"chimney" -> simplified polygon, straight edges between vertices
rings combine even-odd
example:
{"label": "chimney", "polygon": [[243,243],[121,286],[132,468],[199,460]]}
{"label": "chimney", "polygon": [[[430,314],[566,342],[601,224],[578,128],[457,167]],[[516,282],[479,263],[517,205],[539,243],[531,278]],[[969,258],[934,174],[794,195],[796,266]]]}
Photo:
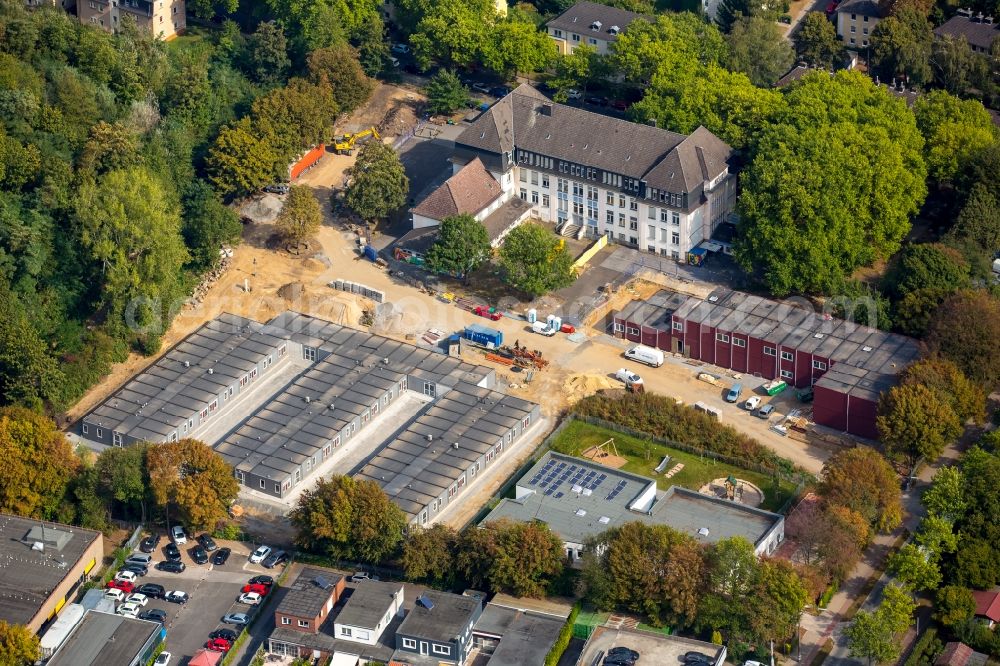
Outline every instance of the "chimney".
{"label": "chimney", "polygon": [[657,119],[653,118],[647,120],[647,125],[648,125],[655,128],[657,127]]}
{"label": "chimney", "polygon": [[552,115],[552,111],[553,107],[551,103],[543,103],[540,108],[541,115],[551,117]]}

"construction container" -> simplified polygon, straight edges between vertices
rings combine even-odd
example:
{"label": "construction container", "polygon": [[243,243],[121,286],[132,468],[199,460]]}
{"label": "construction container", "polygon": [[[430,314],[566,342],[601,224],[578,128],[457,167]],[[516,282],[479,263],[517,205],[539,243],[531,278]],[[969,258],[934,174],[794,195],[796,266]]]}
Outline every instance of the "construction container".
{"label": "construction container", "polygon": [[478,324],[473,324],[465,327],[463,337],[473,342],[489,348],[498,348],[502,345],[503,335],[501,331],[483,326]]}

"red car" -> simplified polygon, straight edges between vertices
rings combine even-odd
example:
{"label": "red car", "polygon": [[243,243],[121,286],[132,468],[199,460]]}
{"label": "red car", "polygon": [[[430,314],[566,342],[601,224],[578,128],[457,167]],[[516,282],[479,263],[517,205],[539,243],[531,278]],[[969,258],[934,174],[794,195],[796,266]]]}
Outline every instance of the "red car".
{"label": "red car", "polygon": [[494,308],[486,306],[475,306],[474,312],[476,315],[488,318],[493,321],[501,320],[502,314]]}
{"label": "red car", "polygon": [[109,589],[118,589],[127,594],[133,593],[134,588],[134,584],[126,581],[117,580],[113,580],[108,582],[106,587]]}
{"label": "red car", "polygon": [[232,643],[224,638],[218,637],[217,638],[213,638],[207,641],[206,648],[210,650],[225,653],[231,649]]}
{"label": "red car", "polygon": [[244,593],[248,593],[253,592],[258,594],[262,596],[266,596],[271,586],[260,584],[248,584],[243,586],[241,590]]}
{"label": "red car", "polygon": [[625,111],[629,108],[629,104],[623,100],[613,100],[611,104],[614,109],[621,111]]}
{"label": "red car", "polygon": [[832,0],[827,4],[825,12],[828,16],[833,14],[836,11],[838,4],[837,0]]}

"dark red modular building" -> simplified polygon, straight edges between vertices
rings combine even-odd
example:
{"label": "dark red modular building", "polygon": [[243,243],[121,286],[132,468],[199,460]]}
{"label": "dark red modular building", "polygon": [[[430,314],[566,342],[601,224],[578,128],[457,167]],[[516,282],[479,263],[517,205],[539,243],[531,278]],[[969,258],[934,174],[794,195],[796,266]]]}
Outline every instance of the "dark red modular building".
{"label": "dark red modular building", "polygon": [[803,307],[730,290],[716,290],[705,299],[662,290],[646,301],[634,301],[613,316],[615,336],[742,373],[769,379],[781,379],[798,388],[814,386],[814,419],[816,423],[871,439],[876,439],[875,413],[879,395],[895,384],[897,375],[919,355],[917,345],[912,339],[811,311]]}

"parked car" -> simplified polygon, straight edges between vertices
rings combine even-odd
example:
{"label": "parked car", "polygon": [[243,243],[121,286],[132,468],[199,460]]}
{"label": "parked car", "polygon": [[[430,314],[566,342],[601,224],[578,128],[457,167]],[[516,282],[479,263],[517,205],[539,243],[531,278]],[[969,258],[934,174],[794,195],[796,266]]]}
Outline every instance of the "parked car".
{"label": "parked car", "polygon": [[768,419],[775,409],[774,404],[768,403],[759,408],[756,414],[759,418],[764,419]]}
{"label": "parked car", "polygon": [[259,575],[255,576],[248,581],[248,584],[253,585],[263,585],[269,587],[274,584],[274,580],[271,576],[265,575]]}
{"label": "parked car", "polygon": [[214,553],[211,560],[213,565],[221,565],[225,564],[229,557],[231,553],[231,549],[227,547],[223,547]]}
{"label": "parked car", "polygon": [[582,99],[583,95],[579,90],[573,89],[571,88],[566,91],[566,93],[568,100],[578,100]]}
{"label": "parked car", "polygon": [[266,596],[270,588],[266,585],[256,584],[246,584],[241,590],[242,593],[256,593],[263,597]]}
{"label": "parked car", "polygon": [[137,563],[125,563],[120,571],[127,571],[131,572],[140,577],[144,576],[148,574],[148,567]]}
{"label": "parked car", "polygon": [[628,385],[642,384],[644,382],[639,375],[625,368],[620,368],[616,374],[616,378]]}
{"label": "parked car", "polygon": [[115,581],[123,581],[135,584],[136,580],[138,577],[135,572],[130,571],[126,570],[120,570],[115,576]]}
{"label": "parked car", "polygon": [[103,598],[112,600],[117,603],[122,602],[126,596],[125,592],[117,588],[109,588],[104,591]]}
{"label": "parked car", "polygon": [[700,652],[694,651],[688,651],[683,656],[683,661],[687,664],[704,664],[709,665],[713,664],[715,660],[710,656]]}
{"label": "parked car", "polygon": [[234,643],[238,637],[238,633],[230,629],[223,628],[212,631],[209,635],[209,639],[221,638]]}
{"label": "parked car", "polygon": [[196,564],[206,564],[209,560],[209,556],[205,549],[201,545],[197,545],[189,550],[189,555]]}
{"label": "parked car", "polygon": [[121,591],[125,594],[131,594],[134,590],[134,585],[127,581],[113,580],[108,582],[107,587],[109,589],[116,589]]}
{"label": "parked car", "polygon": [[742,391],[742,385],[738,383],[733,385],[727,393],[725,399],[727,402],[734,403],[738,402]]}
{"label": "parked car", "polygon": [[260,563],[272,553],[271,548],[267,546],[262,545],[252,552],[249,558],[249,562],[256,564]]}
{"label": "parked car", "polygon": [[168,615],[164,610],[160,609],[150,609],[139,614],[139,619],[158,622],[165,625]]}
{"label": "parked car", "polygon": [[170,652],[161,652],[157,657],[154,662],[153,666],[168,666],[171,662],[172,656]]}
{"label": "parked car", "polygon": [[187,541],[187,537],[185,532],[182,526],[178,525],[174,525],[171,529],[171,537],[175,544],[179,546],[185,544]]}
{"label": "parked car", "polygon": [[245,613],[228,613],[222,618],[222,622],[239,626],[244,626],[249,623],[249,615]]}
{"label": "parked car", "polygon": [[157,564],[156,567],[160,571],[172,573],[181,573],[186,569],[186,565],[182,562],[174,561],[165,561]]}
{"label": "parked car", "polygon": [[184,605],[190,598],[186,592],[178,590],[169,591],[165,596],[165,600],[169,602]]}
{"label": "parked car", "polygon": [[134,603],[141,607],[145,607],[148,602],[148,598],[143,593],[139,592],[134,592],[125,599],[126,603]]}
{"label": "parked car", "polygon": [[500,98],[507,96],[511,91],[509,87],[505,86],[496,86],[489,91],[491,95],[495,97]]}
{"label": "parked car", "polygon": [[212,537],[206,533],[204,533],[197,537],[197,541],[204,550],[208,552],[212,552],[218,549],[218,547],[216,543]]}
{"label": "parked car", "polygon": [[149,566],[153,559],[150,554],[140,553],[134,553],[125,560],[125,565],[136,564],[144,566]]}
{"label": "parked car", "polygon": [[118,614],[126,617],[137,618],[140,611],[141,611],[141,607],[136,604],[126,602],[121,604],[116,610],[116,614]]}
{"label": "parked car", "polygon": [[260,604],[262,600],[262,595],[252,592],[241,594],[238,598],[238,603],[255,606]]}
{"label": "parked car", "polygon": [[262,562],[262,566],[269,569],[273,568],[278,565],[283,564],[287,561],[288,557],[285,551],[280,550],[274,552],[270,555]]}
{"label": "parked car", "polygon": [[625,111],[629,108],[629,104],[623,100],[616,100],[611,101],[611,106],[617,110],[621,111]]}
{"label": "parked car", "polygon": [[626,655],[635,660],[639,659],[640,653],[634,650],[624,646],[616,646],[608,650],[607,656],[622,655]]}
{"label": "parked car", "polygon": [[391,52],[398,54],[405,55],[409,53],[410,49],[408,45],[400,43],[395,43],[391,48]]}
{"label": "parked car", "polygon": [[178,547],[173,543],[168,543],[163,550],[166,560],[172,562],[181,562],[181,553]]}
{"label": "parked car", "polygon": [[745,409],[752,412],[753,410],[757,409],[761,402],[761,396],[752,396],[746,400],[745,405]]}
{"label": "parked car", "polygon": [[262,189],[266,192],[281,195],[285,195],[290,191],[290,187],[285,184],[273,184],[271,185],[267,185]]}
{"label": "parked car", "polygon": [[146,583],[136,588],[136,592],[144,595],[149,598],[163,598],[166,593],[165,589],[162,585],[151,583]]}
{"label": "parked car", "polygon": [[159,544],[162,537],[158,534],[154,535],[151,535],[143,539],[140,543],[140,551],[144,553],[153,553]]}
{"label": "parked car", "polygon": [[607,97],[599,96],[589,96],[585,99],[587,103],[595,106],[606,106],[610,103]]}
{"label": "parked car", "polygon": [[484,94],[489,94],[490,88],[487,84],[479,82],[473,82],[470,87],[473,91],[478,92]]}
{"label": "parked car", "polygon": [[550,327],[548,321],[537,320],[531,324],[531,330],[535,333],[548,337],[554,336],[557,332],[554,328]]}
{"label": "parked car", "polygon": [[223,652],[223,653],[228,652],[232,645],[232,643],[222,638],[216,638],[214,639],[210,639],[206,644],[206,648],[212,651]]}

